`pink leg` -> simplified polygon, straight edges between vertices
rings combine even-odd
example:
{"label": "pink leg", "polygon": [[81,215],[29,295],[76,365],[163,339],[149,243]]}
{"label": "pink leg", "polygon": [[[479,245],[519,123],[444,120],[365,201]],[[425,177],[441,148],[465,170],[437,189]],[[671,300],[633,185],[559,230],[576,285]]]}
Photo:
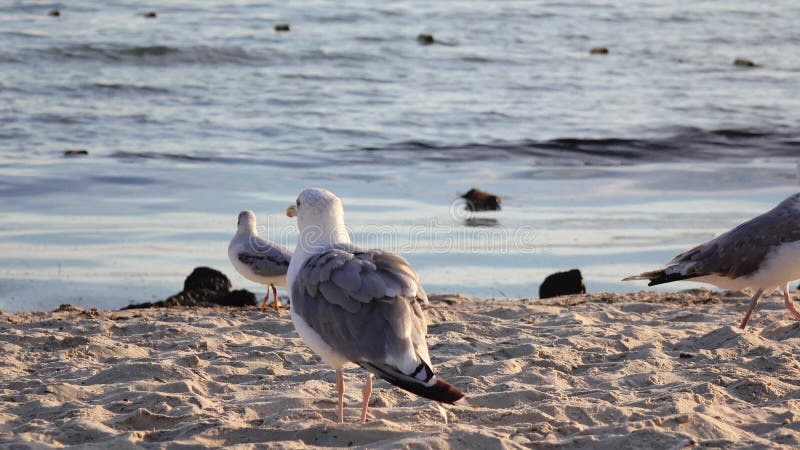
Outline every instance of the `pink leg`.
{"label": "pink leg", "polygon": [[274,298],[274,308],[276,312],[279,312],[279,305],[276,287],[273,284],[269,285],[271,286],[273,292]]}
{"label": "pink leg", "polygon": [[362,393],[363,395],[363,405],[361,415],[361,423],[365,423],[367,420],[367,413],[368,405],[372,390],[372,374],[368,373]]}
{"label": "pink leg", "polygon": [[749,308],[740,326],[741,329],[745,329],[747,323],[758,302],[759,299],[763,293],[763,289],[759,289],[754,295],[751,300]]}
{"label": "pink leg", "polygon": [[337,380],[338,402],[338,407],[339,423],[344,423],[343,397],[344,391],[344,387],[343,376],[340,368],[337,372]]}
{"label": "pink leg", "polygon": [[260,311],[263,312],[265,311],[267,303],[268,303],[269,299],[269,289],[268,289],[264,299],[260,308]]}
{"label": "pink leg", "polygon": [[788,284],[783,287],[783,291],[785,304],[792,314],[796,319],[800,320],[800,313],[796,309],[789,295],[789,289]]}

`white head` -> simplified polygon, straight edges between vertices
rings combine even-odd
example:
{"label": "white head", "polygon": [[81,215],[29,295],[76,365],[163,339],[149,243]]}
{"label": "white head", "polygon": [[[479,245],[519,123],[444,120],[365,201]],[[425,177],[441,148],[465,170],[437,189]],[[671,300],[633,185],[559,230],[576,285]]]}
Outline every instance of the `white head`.
{"label": "white head", "polygon": [[339,198],[329,191],[318,188],[313,188],[302,191],[294,204],[289,206],[286,211],[287,217],[297,217],[301,238],[301,242],[308,244],[327,244],[351,241],[345,227],[343,206]]}
{"label": "white head", "polygon": [[249,210],[239,212],[237,225],[238,229],[237,232],[242,232],[251,233],[256,231],[256,217],[254,213]]}

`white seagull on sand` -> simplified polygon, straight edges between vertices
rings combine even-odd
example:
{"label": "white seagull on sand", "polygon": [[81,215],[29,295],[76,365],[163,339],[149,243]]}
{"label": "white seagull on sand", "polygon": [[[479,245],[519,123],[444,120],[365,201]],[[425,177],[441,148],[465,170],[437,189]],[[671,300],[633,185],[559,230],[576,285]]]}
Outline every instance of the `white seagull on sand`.
{"label": "white seagull on sand", "polygon": [[416,274],[406,260],[396,254],[379,250],[366,250],[352,244],[345,227],[342,203],[333,193],[322,189],[307,189],[301,193],[295,204],[288,207],[286,213],[290,217],[297,217],[300,237],[286,277],[291,299],[291,318],[300,337],[321,359],[336,370],[337,378],[339,423],[344,421],[342,367],[349,362],[357,364],[368,372],[363,390],[362,423],[366,421],[373,374],[405,390],[432,400],[452,404],[465,396],[456,387],[434,376],[426,342],[426,320],[420,304],[429,302]]}
{"label": "white seagull on sand", "polygon": [[[238,216],[237,231],[230,243],[228,249],[229,259],[236,270],[247,279],[271,287],[274,297],[274,308],[277,312],[279,308],[276,286],[286,286],[286,275],[292,255],[291,251],[274,242],[263,239],[258,234],[256,227],[256,215],[251,211],[241,211]],[[270,294],[268,289],[260,310],[264,311]]]}
{"label": "white seagull on sand", "polygon": [[773,209],[736,227],[712,240],[697,246],[673,258],[665,267],[622,280],[649,280],[649,286],[682,280],[686,280],[707,283],[729,290],[755,289],[755,293],[740,327],[744,329],[761,296],[779,288],[783,291],[785,305],[794,317],[800,320],[800,316],[789,296],[789,282],[800,277],[800,192],[787,198]]}

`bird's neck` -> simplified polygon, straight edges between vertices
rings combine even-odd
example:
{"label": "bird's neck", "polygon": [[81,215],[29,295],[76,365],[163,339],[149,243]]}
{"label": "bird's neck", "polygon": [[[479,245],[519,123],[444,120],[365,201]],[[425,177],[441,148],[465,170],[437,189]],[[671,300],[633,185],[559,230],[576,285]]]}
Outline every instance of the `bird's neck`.
{"label": "bird's neck", "polygon": [[347,244],[351,243],[350,236],[344,224],[338,222],[319,225],[315,224],[301,227],[298,240],[293,259],[300,261],[304,260],[306,256],[317,253],[336,244]]}
{"label": "bird's neck", "polygon": [[258,236],[258,234],[256,230],[252,228],[244,227],[242,227],[237,229],[236,235],[239,236]]}
{"label": "bird's neck", "polygon": [[351,238],[349,233],[346,227],[343,223],[338,224],[329,231],[330,241],[327,245],[338,244],[347,244],[351,243]]}

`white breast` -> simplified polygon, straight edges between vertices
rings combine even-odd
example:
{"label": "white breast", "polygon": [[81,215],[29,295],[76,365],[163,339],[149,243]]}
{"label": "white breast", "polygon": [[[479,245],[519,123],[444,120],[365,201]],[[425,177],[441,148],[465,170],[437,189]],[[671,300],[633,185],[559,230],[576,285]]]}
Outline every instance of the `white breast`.
{"label": "white breast", "polygon": [[746,288],[763,289],[768,292],[776,288],[781,288],[787,283],[800,278],[800,241],[782,244],[776,247],[766,255],[758,270],[751,274],[733,279],[712,275],[696,278],[689,281],[695,281],[709,283],[725,289],[734,290],[741,290]]}
{"label": "white breast", "polygon": [[758,288],[769,288],[777,286],[781,287],[787,283],[800,278],[800,241],[779,245],[768,254],[762,266],[758,271],[748,278],[753,287]]}
{"label": "white breast", "polygon": [[337,352],[326,343],[319,334],[315,331],[292,309],[291,314],[292,321],[297,332],[303,342],[327,364],[338,370],[350,361]]}
{"label": "white breast", "polygon": [[[291,317],[293,324],[299,336],[304,343],[327,364],[338,370],[350,361],[337,352],[323,340],[321,336],[301,317],[294,310],[294,300],[290,304]],[[298,245],[294,253],[289,266],[286,279],[289,290],[290,298],[292,295],[292,285],[300,270],[304,265],[307,259],[311,256],[302,246]]]}

